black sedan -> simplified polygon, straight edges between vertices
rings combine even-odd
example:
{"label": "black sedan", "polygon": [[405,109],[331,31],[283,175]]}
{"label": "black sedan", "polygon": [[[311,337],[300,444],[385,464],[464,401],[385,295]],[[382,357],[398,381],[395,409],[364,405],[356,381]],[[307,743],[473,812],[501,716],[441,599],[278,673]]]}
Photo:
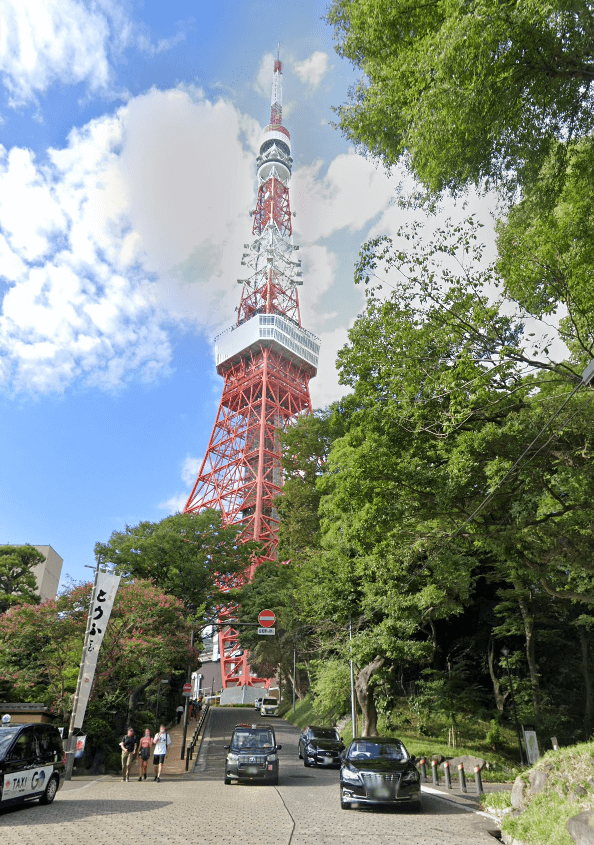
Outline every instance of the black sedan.
{"label": "black sedan", "polygon": [[303,758],[305,767],[318,765],[325,766],[341,766],[341,755],[345,747],[336,728],[310,726],[303,731],[299,739],[298,748],[298,757]]}
{"label": "black sedan", "polygon": [[343,758],[340,774],[340,797],[342,809],[350,809],[353,804],[378,804],[387,805],[408,804],[420,811],[422,806],[420,777],[415,765],[415,757],[410,755],[402,743],[397,739],[386,737],[354,738]]}

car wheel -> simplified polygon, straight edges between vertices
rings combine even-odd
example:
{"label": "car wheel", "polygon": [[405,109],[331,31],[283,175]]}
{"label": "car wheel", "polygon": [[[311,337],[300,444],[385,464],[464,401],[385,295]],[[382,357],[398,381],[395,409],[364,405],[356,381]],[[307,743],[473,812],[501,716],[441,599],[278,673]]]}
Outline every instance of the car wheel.
{"label": "car wheel", "polygon": [[303,758],[304,766],[306,767],[310,767],[310,763],[308,761],[307,757],[305,757]]}
{"label": "car wheel", "polygon": [[413,807],[413,811],[416,813],[421,813],[423,808],[422,801],[421,797],[418,800],[414,802]]}
{"label": "car wheel", "polygon": [[278,786],[279,780],[278,774],[270,781],[271,785]]}
{"label": "car wheel", "polygon": [[39,800],[41,804],[48,805],[52,803],[55,797],[58,790],[58,781],[57,777],[52,776],[49,781],[44,791]]}
{"label": "car wheel", "polygon": [[303,759],[302,754],[300,748],[298,748],[298,757],[299,759]]}
{"label": "car wheel", "polygon": [[341,797],[341,809],[344,810],[350,810],[351,808],[351,804],[352,803],[343,801]]}
{"label": "car wheel", "polygon": [[231,784],[231,779],[225,776],[224,779],[224,784],[227,785]]}

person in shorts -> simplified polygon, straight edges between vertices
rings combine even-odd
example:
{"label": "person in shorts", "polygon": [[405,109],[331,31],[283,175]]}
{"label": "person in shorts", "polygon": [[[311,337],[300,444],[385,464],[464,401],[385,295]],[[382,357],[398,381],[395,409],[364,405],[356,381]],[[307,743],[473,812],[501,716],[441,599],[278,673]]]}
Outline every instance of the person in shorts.
{"label": "person in shorts", "polygon": [[130,727],[120,743],[120,747],[122,750],[121,760],[122,766],[122,781],[130,781],[130,768],[132,763],[135,758],[137,743],[133,728]]}
{"label": "person in shorts", "polygon": [[140,740],[138,745],[140,758],[139,769],[139,776],[138,780],[140,781],[147,778],[147,769],[151,754],[152,740],[150,728],[146,728],[143,736]]}
{"label": "person in shorts", "polygon": [[154,756],[154,760],[155,772],[154,781],[160,782],[160,776],[167,752],[168,748],[171,743],[171,738],[164,725],[160,725],[159,733],[154,736],[153,743],[155,745]]}

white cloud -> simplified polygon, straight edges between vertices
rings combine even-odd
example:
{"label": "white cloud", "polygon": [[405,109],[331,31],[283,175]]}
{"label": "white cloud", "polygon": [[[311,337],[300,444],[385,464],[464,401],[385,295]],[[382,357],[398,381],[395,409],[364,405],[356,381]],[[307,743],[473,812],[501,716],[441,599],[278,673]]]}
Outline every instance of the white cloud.
{"label": "white cloud", "polygon": [[127,44],[131,36],[131,26],[118,3],[107,1],[92,4],[75,0],[4,0],[0,14],[0,75],[14,105],[29,101],[56,82],[71,84],[86,82],[91,90],[105,89],[111,79],[110,55]]}
{"label": "white cloud", "polygon": [[354,232],[362,229],[394,202],[396,181],[367,159],[351,152],[336,157],[330,164],[325,176],[320,176],[322,162],[299,168],[294,172],[292,206],[299,209],[294,226],[296,233],[306,243],[313,243],[342,229]]}
{"label": "white cloud", "polygon": [[329,58],[328,54],[320,51],[315,51],[309,58],[301,62],[293,63],[293,69],[301,81],[305,84],[313,88],[318,87],[330,69]]}
{"label": "white cloud", "polygon": [[275,57],[273,53],[265,53],[261,60],[257,76],[254,85],[255,91],[263,96],[267,97],[271,97],[271,90]]}
{"label": "white cloud", "polygon": [[187,457],[183,464],[181,475],[183,482],[189,487],[194,484],[202,464],[203,458]]}
{"label": "white cloud", "polygon": [[47,161],[38,162],[29,150],[0,148],[0,275],[7,285],[0,314],[0,378],[6,389],[35,392],[63,391],[73,382],[114,390],[133,378],[150,380],[167,371],[171,355],[168,328],[172,319],[214,329],[231,321],[239,290],[231,281],[237,277],[241,245],[250,234],[248,208],[254,197],[252,163],[240,140],[254,127],[226,102],[209,103],[199,93],[177,90],[153,91],[134,99],[112,116],[103,117],[71,132],[66,148],[48,151]]}
{"label": "white cloud", "polygon": [[203,458],[198,458],[187,456],[183,463],[181,473],[181,478],[187,488],[186,491],[175,495],[164,501],[159,504],[159,508],[164,510],[171,514],[182,511],[187,501],[192,488],[195,482],[201,467]]}
{"label": "white cloud", "polygon": [[348,328],[343,326],[329,332],[320,333],[321,351],[317,376],[310,383],[310,393],[313,407],[325,407],[343,396],[349,390],[338,383],[338,373],[336,369],[336,362],[337,352],[348,342]]}

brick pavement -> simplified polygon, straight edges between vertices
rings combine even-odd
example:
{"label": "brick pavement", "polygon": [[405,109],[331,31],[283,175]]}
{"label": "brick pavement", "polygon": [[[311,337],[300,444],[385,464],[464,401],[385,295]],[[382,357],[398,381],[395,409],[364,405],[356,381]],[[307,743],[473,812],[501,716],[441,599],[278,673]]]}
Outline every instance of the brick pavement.
{"label": "brick pavement", "polygon": [[[285,733],[280,787],[249,785],[223,786],[221,773],[207,780],[199,765],[187,775],[181,757],[182,726],[170,728],[173,742],[162,781],[158,784],[153,781],[124,783],[116,776],[77,778],[65,785],[49,808],[35,804],[5,809],[0,815],[0,842],[4,845],[142,845],[147,842],[172,845],[332,845],[346,841],[372,845],[466,845],[487,845],[494,840],[487,833],[495,825],[475,813],[477,797],[456,795],[427,784],[423,814],[407,813],[407,808],[383,811],[377,809],[342,811],[339,804],[336,771],[304,770],[293,747],[295,729],[279,721],[277,731]],[[228,728],[207,728],[202,757],[217,757],[215,769],[220,769],[222,746]]]}

